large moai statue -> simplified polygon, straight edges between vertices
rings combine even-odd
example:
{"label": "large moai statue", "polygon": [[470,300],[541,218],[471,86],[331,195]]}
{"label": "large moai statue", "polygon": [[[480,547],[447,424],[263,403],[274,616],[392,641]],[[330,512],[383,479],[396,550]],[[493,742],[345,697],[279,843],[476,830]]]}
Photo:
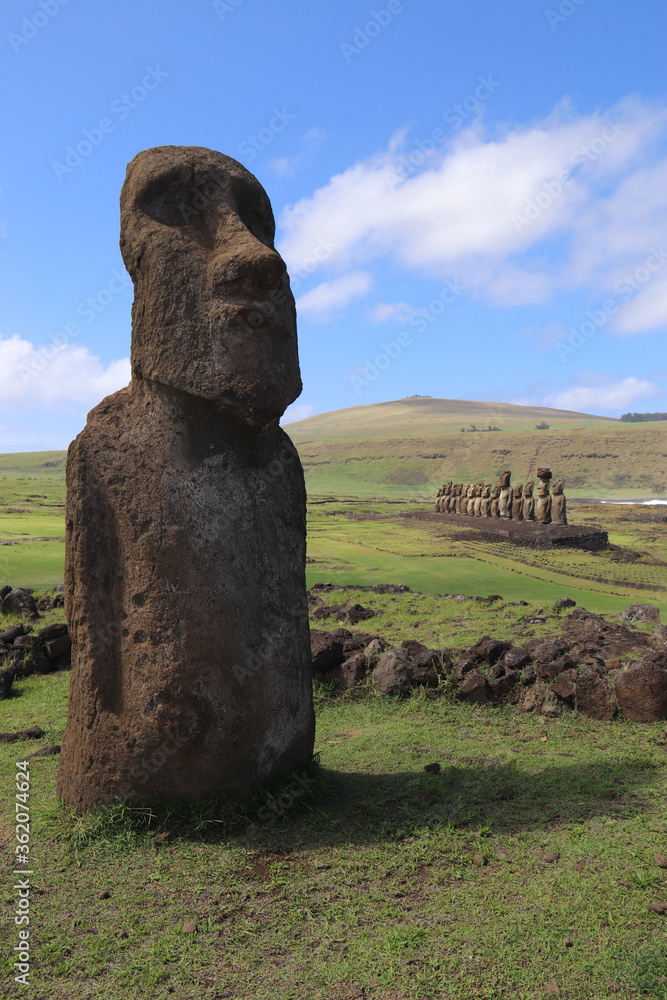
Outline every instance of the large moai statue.
{"label": "large moai statue", "polygon": [[462,515],[467,514],[467,493],[468,487],[463,483],[457,501],[456,510],[457,514]]}
{"label": "large moai statue", "polygon": [[447,508],[447,513],[455,513],[458,494],[460,488],[459,484],[453,484],[450,496],[448,497]]}
{"label": "large moai statue", "polygon": [[513,489],[512,512],[512,518],[515,520],[523,520],[523,484],[518,484]]}
{"label": "large moai statue", "polygon": [[523,493],[522,518],[525,521],[530,521],[534,522],[536,520],[535,513],[535,501],[533,493],[534,489],[534,481],[530,480],[525,484]]}
{"label": "large moai statue", "polygon": [[444,485],[442,496],[441,494],[440,504],[439,508],[440,512],[447,512],[450,498],[453,486],[451,481]]}
{"label": "large moai statue", "polygon": [[551,517],[552,523],[563,525],[567,525],[566,498],[563,492],[564,482],[560,479],[553,481],[551,504]]}
{"label": "large moai statue", "polygon": [[441,499],[444,493],[444,486],[442,486],[437,489],[435,504],[434,507],[435,511],[441,511],[442,508]]}
{"label": "large moai statue", "polygon": [[551,470],[544,468],[538,468],[537,473],[540,483],[538,490],[538,495],[535,507],[535,512],[537,519],[540,523],[547,524],[551,523],[552,498],[550,494],[550,481],[552,477]]}
{"label": "large moai statue", "polygon": [[499,517],[508,519],[512,517],[512,489],[510,484],[511,478],[511,470],[504,470],[500,477],[499,484],[500,488],[499,503]]}
{"label": "large moai statue", "polygon": [[115,800],[194,799],[212,792],[248,793],[261,780],[294,770],[310,760],[314,738],[309,631],[305,584],[305,488],[298,452],[279,425],[280,416],[301,391],[294,303],[284,262],[274,248],[274,220],[268,197],[254,176],[235,160],[206,148],[167,146],[141,152],[129,165],[121,197],[121,251],[135,288],[132,322],[132,381],[92,410],[85,429],[70,446],[67,459],[66,608],[73,645],[73,669],[57,792],[67,804],[86,808]]}
{"label": "large moai statue", "polygon": [[483,487],[481,503],[481,509],[480,513],[482,517],[491,517],[491,506],[492,502],[491,497],[491,486],[487,484]]}
{"label": "large moai statue", "polygon": [[491,500],[490,515],[496,518],[500,518],[500,508],[499,510],[501,488],[500,485],[496,485],[491,492]]}
{"label": "large moai statue", "polygon": [[468,488],[467,514],[470,516],[474,516],[475,493],[476,487],[472,483]]}

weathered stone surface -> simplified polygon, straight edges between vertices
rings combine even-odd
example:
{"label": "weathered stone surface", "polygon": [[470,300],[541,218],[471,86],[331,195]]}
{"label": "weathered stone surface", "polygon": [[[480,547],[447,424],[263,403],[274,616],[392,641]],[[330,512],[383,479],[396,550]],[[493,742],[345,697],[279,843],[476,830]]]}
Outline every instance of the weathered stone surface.
{"label": "weathered stone surface", "polygon": [[15,614],[24,615],[34,620],[40,618],[35,599],[27,590],[16,588],[9,591],[0,604],[0,611],[5,614]]}
{"label": "weathered stone surface", "polygon": [[338,688],[342,690],[346,690],[363,680],[368,670],[368,662],[365,655],[362,651],[361,653],[354,653],[340,664],[326,671],[322,674],[322,678],[325,683],[333,684]]}
{"label": "weathered stone surface", "polygon": [[492,665],[503,656],[506,652],[510,650],[512,643],[506,640],[501,640],[488,636],[484,636],[469,650],[469,654],[484,660],[488,665]]}
{"label": "weathered stone surface", "polygon": [[563,714],[566,704],[560,697],[548,687],[540,683],[537,683],[524,689],[519,705],[522,711],[538,713],[547,717],[555,718]]}
{"label": "weathered stone surface", "polygon": [[546,663],[542,662],[537,663],[535,668],[538,677],[547,681],[552,680],[564,671],[569,670],[575,667],[575,661],[568,655],[566,654]]}
{"label": "weathered stone surface", "polygon": [[343,642],[331,633],[318,630],[311,630],[310,635],[312,668],[317,671],[327,670],[340,664],[344,657]]}
{"label": "weathered stone surface", "polygon": [[610,720],[614,717],[616,709],[615,700],[604,670],[587,666],[578,668],[574,675],[575,695],[575,708],[582,713],[603,720]]}
{"label": "weathered stone surface", "polygon": [[516,670],[520,670],[532,662],[532,653],[526,649],[518,647],[514,647],[507,650],[502,658],[503,664],[508,668]]}
{"label": "weathered stone surface", "polygon": [[472,703],[485,703],[488,699],[488,683],[484,673],[477,669],[473,669],[465,675],[458,687],[457,696],[460,700]]}
{"label": "weathered stone surface", "polygon": [[0,644],[7,645],[12,644],[17,638],[26,634],[26,630],[24,624],[18,624],[0,633]]}
{"label": "weathered stone surface", "polygon": [[373,684],[380,693],[390,695],[406,695],[412,690],[412,674],[410,662],[405,654],[399,649],[394,648],[387,651],[382,657],[372,675]]}
{"label": "weathered stone surface", "polygon": [[533,659],[535,663],[548,663],[558,659],[567,651],[567,644],[562,637],[554,637],[554,638],[543,640],[538,640],[535,645],[533,651]]}
{"label": "weathered stone surface", "polygon": [[557,599],[554,603],[554,608],[558,610],[562,610],[568,608],[576,606],[576,601],[570,598],[566,597],[562,597]]}
{"label": "weathered stone surface", "polygon": [[637,603],[631,605],[624,609],[620,616],[623,621],[627,623],[639,622],[660,623],[660,611],[658,607],[654,605],[646,603]]}
{"label": "weathered stone surface", "polygon": [[0,699],[7,698],[10,694],[13,683],[17,672],[13,666],[10,666],[0,670]]}
{"label": "weathered stone surface", "polygon": [[667,650],[667,625],[657,624],[649,638],[649,645],[656,650]]}
{"label": "weathered stone surface", "polygon": [[501,675],[489,679],[488,683],[490,695],[490,700],[496,703],[502,703],[510,699],[513,691],[519,681],[519,676],[518,672],[511,670],[506,670]]}
{"label": "weathered stone surface", "polygon": [[646,722],[667,719],[667,669],[648,659],[618,674],[615,680],[615,693],[622,715],[633,721]]}
{"label": "weathered stone surface", "polygon": [[66,609],[74,651],[68,716],[57,789],[64,802],[86,808],[118,797],[194,799],[211,792],[248,793],[259,781],[304,765],[311,756],[314,737],[308,616],[305,581],[305,488],[297,451],[278,423],[282,412],[300,393],[294,304],[284,263],[274,248],[274,223],[269,200],[256,179],[235,160],[201,147],[165,146],[140,153],[130,164],[121,197],[121,250],[134,284],[131,384],[92,409],[85,429],[69,448],[67,463]]}

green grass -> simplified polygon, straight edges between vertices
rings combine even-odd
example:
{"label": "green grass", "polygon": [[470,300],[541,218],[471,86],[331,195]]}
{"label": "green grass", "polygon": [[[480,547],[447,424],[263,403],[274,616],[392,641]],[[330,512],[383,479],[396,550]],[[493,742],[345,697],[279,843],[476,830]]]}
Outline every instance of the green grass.
{"label": "green grass", "polygon": [[[221,998],[264,1000],[395,1000],[540,998],[553,983],[570,1000],[667,998],[667,918],[648,912],[648,904],[667,897],[667,873],[653,861],[667,840],[666,741],[663,726],[597,722],[572,714],[555,721],[515,715],[511,709],[482,709],[418,695],[400,702],[358,692],[335,700],[318,695],[317,749],[321,761],[314,796],[289,813],[271,812],[274,822],[238,825],[239,815],[219,813],[220,827],[202,821],[201,810],[188,817],[156,811],[151,822],[116,806],[79,820],[55,802],[56,757],[31,762],[33,963],[30,994],[42,998]],[[65,722],[66,673],[19,681],[16,696],[0,704],[0,729],[40,724],[56,742]],[[0,746],[0,781],[10,790],[17,761],[35,746]],[[16,933],[6,922],[1,933],[3,953],[9,954]],[[17,999],[27,991],[7,980],[4,996]],[[10,851],[12,832],[6,811],[1,831]],[[440,762],[441,774],[425,774],[424,764]],[[13,894],[8,880],[4,895],[11,912]]]}

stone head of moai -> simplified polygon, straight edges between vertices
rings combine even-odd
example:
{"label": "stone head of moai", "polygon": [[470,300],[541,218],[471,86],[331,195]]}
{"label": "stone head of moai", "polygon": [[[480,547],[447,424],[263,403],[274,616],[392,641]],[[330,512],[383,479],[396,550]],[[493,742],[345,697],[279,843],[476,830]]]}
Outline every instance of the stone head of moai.
{"label": "stone head of moai", "polygon": [[510,486],[511,474],[511,470],[504,470],[501,474],[499,480],[499,484],[502,489],[506,488]]}
{"label": "stone head of moai", "polygon": [[135,287],[131,359],[134,379],[148,379],[216,403],[234,417],[257,427],[279,417],[301,391],[297,348],[295,306],[283,260],[274,249],[275,224],[269,199],[257,179],[236,161],[216,151],[199,147],[163,146],[141,152],[130,162],[121,195],[121,252]]}
{"label": "stone head of moai", "polygon": [[483,488],[482,495],[483,498],[489,498],[491,495],[491,487],[489,484],[485,484]]}
{"label": "stone head of moai", "polygon": [[501,490],[501,486],[500,485],[496,485],[493,489],[491,493],[492,498],[497,499],[500,495]]}
{"label": "stone head of moai", "polygon": [[552,473],[550,469],[543,467],[539,467],[537,470],[537,475],[539,479],[550,481],[552,477]]}
{"label": "stone head of moai", "polygon": [[533,496],[534,486],[534,481],[530,479],[524,486],[524,490],[523,494],[525,498],[529,498]]}
{"label": "stone head of moai", "polygon": [[538,496],[542,497],[550,495],[550,480],[546,478],[540,478],[540,484],[538,490]]}
{"label": "stone head of moai", "polygon": [[523,484],[516,484],[513,489],[513,496],[515,499],[522,498],[523,494]]}
{"label": "stone head of moai", "polygon": [[564,481],[560,479],[556,479],[552,485],[552,491],[555,496],[559,496],[563,494],[564,485]]}

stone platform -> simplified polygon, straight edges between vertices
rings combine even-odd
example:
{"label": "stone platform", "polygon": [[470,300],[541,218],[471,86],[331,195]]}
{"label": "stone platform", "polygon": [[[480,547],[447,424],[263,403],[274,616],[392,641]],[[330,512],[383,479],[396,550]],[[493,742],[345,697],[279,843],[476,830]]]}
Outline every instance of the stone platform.
{"label": "stone platform", "polygon": [[579,525],[544,525],[539,522],[527,522],[498,518],[479,517],[435,512],[420,511],[407,513],[401,516],[430,521],[453,527],[474,529],[478,533],[476,537],[486,541],[508,541],[514,544],[543,549],[562,548],[573,548],[595,551],[609,548],[608,533],[602,530]]}

